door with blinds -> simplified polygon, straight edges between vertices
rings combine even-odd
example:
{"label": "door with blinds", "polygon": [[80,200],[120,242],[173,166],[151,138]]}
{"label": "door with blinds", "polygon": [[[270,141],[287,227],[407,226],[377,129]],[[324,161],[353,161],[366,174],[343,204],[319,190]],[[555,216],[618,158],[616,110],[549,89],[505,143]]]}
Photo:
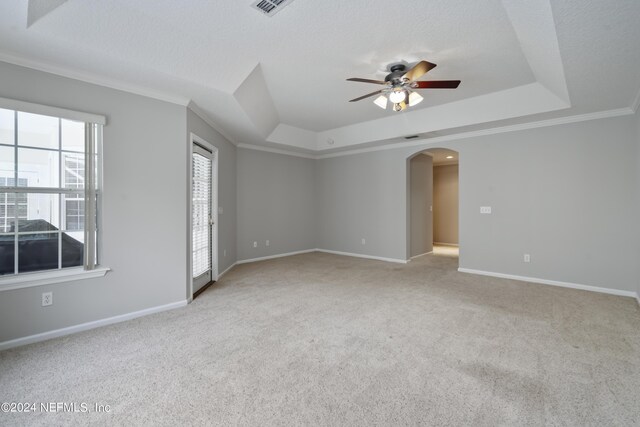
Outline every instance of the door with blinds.
{"label": "door with blinds", "polygon": [[215,279],[214,273],[213,228],[215,224],[213,213],[214,187],[213,177],[215,159],[213,153],[194,142],[192,156],[192,266],[193,294]]}

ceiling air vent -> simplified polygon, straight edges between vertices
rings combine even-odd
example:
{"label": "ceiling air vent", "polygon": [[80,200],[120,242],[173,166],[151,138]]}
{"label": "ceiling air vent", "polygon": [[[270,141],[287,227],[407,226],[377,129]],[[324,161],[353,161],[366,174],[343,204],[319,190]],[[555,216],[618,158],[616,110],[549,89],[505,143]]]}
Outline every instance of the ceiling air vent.
{"label": "ceiling air vent", "polygon": [[273,16],[287,5],[294,0],[257,0],[250,6],[268,16]]}

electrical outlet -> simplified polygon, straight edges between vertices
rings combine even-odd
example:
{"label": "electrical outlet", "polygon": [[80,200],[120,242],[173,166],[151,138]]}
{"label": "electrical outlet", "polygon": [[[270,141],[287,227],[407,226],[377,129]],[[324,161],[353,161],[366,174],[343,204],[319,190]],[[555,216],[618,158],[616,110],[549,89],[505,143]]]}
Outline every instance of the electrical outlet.
{"label": "electrical outlet", "polygon": [[253,247],[256,248],[257,248],[257,241],[254,241],[253,243]]}
{"label": "electrical outlet", "polygon": [[223,214],[223,207],[218,207],[218,212],[219,214]]}
{"label": "electrical outlet", "polygon": [[42,293],[42,306],[49,306],[53,304],[53,301],[52,292],[44,292],[46,293]]}
{"label": "electrical outlet", "polygon": [[268,240],[266,240],[265,244],[267,247],[270,246],[270,241]]}
{"label": "electrical outlet", "polygon": [[530,255],[531,254],[524,254],[524,255],[523,259],[525,263],[530,263],[531,260]]}
{"label": "electrical outlet", "polygon": [[223,252],[223,257],[226,257],[227,253],[226,249],[224,249]]}
{"label": "electrical outlet", "polygon": [[362,245],[366,245],[366,240],[367,239],[363,238],[361,240]]}

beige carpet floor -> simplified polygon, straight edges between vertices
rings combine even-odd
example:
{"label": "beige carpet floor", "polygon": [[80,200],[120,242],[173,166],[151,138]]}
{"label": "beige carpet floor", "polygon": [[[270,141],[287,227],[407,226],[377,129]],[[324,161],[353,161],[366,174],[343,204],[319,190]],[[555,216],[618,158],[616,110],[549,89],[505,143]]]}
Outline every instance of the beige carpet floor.
{"label": "beige carpet floor", "polygon": [[83,402],[110,405],[111,413],[0,414],[1,425],[311,425],[315,426],[370,425],[640,425],[640,311],[634,299],[457,273],[455,258],[426,256],[404,265],[315,253],[238,266],[188,307],[0,353],[0,400],[23,402]]}

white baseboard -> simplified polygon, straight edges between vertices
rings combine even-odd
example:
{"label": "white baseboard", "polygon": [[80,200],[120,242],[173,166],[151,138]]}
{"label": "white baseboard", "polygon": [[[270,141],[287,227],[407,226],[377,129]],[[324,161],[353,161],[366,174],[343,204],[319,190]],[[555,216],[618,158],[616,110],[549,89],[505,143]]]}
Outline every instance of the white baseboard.
{"label": "white baseboard", "polygon": [[302,254],[306,253],[315,252],[317,249],[308,249],[304,250],[286,253],[277,254],[268,256],[249,259],[242,260],[238,260],[235,264],[242,264],[249,263],[266,260],[284,257]]}
{"label": "white baseboard", "polygon": [[432,251],[428,251],[430,252],[425,252],[425,253],[414,256],[413,256],[409,259],[412,260],[426,255],[431,254],[434,252]]}
{"label": "white baseboard", "polygon": [[407,264],[409,260],[398,259],[390,258],[361,254],[345,252],[337,251],[322,249],[315,249],[315,251],[332,254],[339,255],[355,257],[369,259],[377,260],[396,263]]}
{"label": "white baseboard", "polygon": [[234,267],[237,265],[237,262],[235,262],[232,264],[226,269],[221,273],[218,276],[217,280],[219,280]]}
{"label": "white baseboard", "polygon": [[460,245],[456,244],[450,243],[437,242],[433,242],[433,245],[446,246],[453,247],[457,247]]}
{"label": "white baseboard", "polygon": [[153,307],[133,312],[81,324],[23,337],[11,340],[0,342],[0,351],[24,345],[47,340],[80,332],[133,319],[148,315],[178,308],[187,305],[187,299],[169,304]]}
{"label": "white baseboard", "polygon": [[409,260],[396,259],[362,254],[353,253],[337,251],[314,248],[316,249],[311,249],[293,252],[285,253],[262,257],[242,260],[238,260],[236,264],[243,264],[290,256],[314,252],[320,252],[333,254],[338,255],[355,257],[369,259],[398,263],[406,264]]}
{"label": "white baseboard", "polygon": [[559,281],[522,276],[485,271],[463,268],[458,268],[459,272],[502,278],[515,280],[533,283],[537,283],[554,286],[576,289],[602,293],[623,296],[639,298],[636,292],[585,285]]}

